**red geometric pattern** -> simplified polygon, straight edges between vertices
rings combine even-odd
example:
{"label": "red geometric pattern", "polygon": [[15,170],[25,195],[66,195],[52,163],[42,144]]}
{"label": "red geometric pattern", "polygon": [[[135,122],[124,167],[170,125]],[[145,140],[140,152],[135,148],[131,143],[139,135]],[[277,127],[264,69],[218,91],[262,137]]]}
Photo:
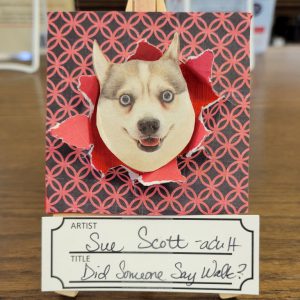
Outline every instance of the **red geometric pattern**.
{"label": "red geometric pattern", "polygon": [[208,49],[213,50],[215,57],[213,67],[212,84],[217,93],[224,97],[203,112],[204,123],[212,133],[206,139],[204,143],[205,150],[199,151],[188,158],[182,157],[178,158],[179,166],[187,181],[183,183],[167,183],[148,187],[132,182],[126,170],[122,167],[111,169],[104,178],[92,167],[88,158],[83,151],[69,146],[60,140],[46,134],[46,213],[71,212],[105,214],[142,215],[231,214],[246,213],[248,209],[249,116],[250,77],[249,72],[249,41],[250,15],[243,13],[157,13],[87,12],[65,13],[57,12],[48,14],[47,120],[48,129],[74,115],[89,113],[89,105],[77,89],[78,79],[81,75],[93,75],[92,58],[92,47],[94,38],[98,41],[102,49],[113,62],[123,62],[134,52],[137,42],[144,38],[164,52],[175,32],[180,33],[181,43],[181,57],[183,61],[191,56],[196,56]]}

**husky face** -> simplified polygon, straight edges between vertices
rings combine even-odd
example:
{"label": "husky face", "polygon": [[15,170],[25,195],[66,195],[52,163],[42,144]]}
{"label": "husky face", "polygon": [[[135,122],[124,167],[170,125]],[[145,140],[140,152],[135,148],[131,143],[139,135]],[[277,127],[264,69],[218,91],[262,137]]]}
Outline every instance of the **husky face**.
{"label": "husky face", "polygon": [[96,42],[94,42],[93,53],[93,61],[96,74],[101,86],[101,91],[97,109],[97,127],[100,135],[104,142],[113,154],[128,166],[138,171],[145,172],[153,171],[165,165],[178,155],[186,146],[189,142],[193,133],[195,121],[195,115],[184,78],[179,67],[178,57],[179,53],[179,45],[178,36],[176,35],[167,52],[157,61],[142,61],[134,60],[120,64],[112,64],[107,61]]}

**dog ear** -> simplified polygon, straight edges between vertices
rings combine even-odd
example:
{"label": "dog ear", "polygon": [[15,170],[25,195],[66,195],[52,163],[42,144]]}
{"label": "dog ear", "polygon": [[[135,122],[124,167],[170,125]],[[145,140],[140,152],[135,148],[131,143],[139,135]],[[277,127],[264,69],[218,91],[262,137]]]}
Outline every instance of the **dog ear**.
{"label": "dog ear", "polygon": [[94,40],[93,47],[93,55],[92,53],[93,59],[93,64],[94,70],[98,79],[101,81],[105,80],[105,78],[107,71],[109,68],[111,64],[106,58],[102,51],[101,50],[96,40]]}
{"label": "dog ear", "polygon": [[167,51],[163,54],[162,59],[170,59],[178,61],[179,60],[180,48],[180,42],[178,33],[175,33],[175,34],[171,43]]}

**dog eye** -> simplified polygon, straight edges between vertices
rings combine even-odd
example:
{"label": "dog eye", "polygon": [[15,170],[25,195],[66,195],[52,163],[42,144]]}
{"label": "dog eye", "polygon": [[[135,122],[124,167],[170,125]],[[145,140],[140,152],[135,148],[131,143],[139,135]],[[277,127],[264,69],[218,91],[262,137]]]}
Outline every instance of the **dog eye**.
{"label": "dog eye", "polygon": [[167,102],[168,103],[173,101],[174,99],[174,95],[171,91],[167,90],[165,91],[163,91],[160,96],[160,100],[164,102]]}
{"label": "dog eye", "polygon": [[124,94],[120,96],[119,101],[122,106],[128,106],[132,104],[133,100],[132,96],[127,94]]}

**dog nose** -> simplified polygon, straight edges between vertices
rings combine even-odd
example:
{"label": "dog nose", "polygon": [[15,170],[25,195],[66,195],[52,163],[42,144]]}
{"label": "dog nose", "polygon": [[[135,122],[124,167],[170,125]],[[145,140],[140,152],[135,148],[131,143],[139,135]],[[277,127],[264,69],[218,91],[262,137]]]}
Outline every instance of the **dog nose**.
{"label": "dog nose", "polygon": [[139,131],[144,135],[150,135],[155,134],[158,130],[160,126],[160,121],[157,119],[152,119],[146,118],[148,119],[143,119],[139,121],[138,120],[137,126]]}

